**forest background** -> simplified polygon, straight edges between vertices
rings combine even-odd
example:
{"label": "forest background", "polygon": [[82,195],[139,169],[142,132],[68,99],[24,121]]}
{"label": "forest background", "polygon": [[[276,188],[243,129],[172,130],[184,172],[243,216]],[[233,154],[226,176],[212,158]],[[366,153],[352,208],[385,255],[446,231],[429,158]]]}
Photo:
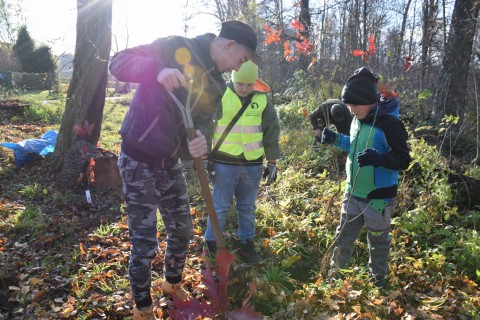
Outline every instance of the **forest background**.
{"label": "forest background", "polygon": [[[267,263],[256,270],[243,270],[240,264],[234,266],[243,272],[231,276],[228,296],[233,308],[239,306],[247,294],[243,284],[254,279],[258,286],[252,302],[257,311],[273,319],[387,319],[470,319],[480,317],[480,299],[477,288],[480,277],[479,198],[479,112],[478,89],[480,52],[478,15],[480,2],[467,0],[345,1],[199,1],[188,1],[192,7],[216,20],[241,19],[253,25],[259,37],[259,52],[265,62],[260,75],[272,88],[272,95],[282,123],[282,155],[279,181],[271,187],[263,187],[258,204],[258,236],[256,240]],[[60,75],[63,66],[45,45],[37,46],[28,33],[28,26],[14,26],[9,18],[21,9],[16,1],[1,1],[2,46],[0,59],[1,71],[16,73],[36,73],[50,77],[45,90],[18,86],[2,87],[5,101],[19,101],[25,104],[20,113],[7,109],[2,111],[0,141],[18,141],[39,136],[51,128],[60,131],[54,155],[19,168],[11,152],[0,148],[0,317],[33,319],[70,318],[121,318],[130,316],[132,307],[126,277],[128,250],[125,209],[118,186],[91,186],[94,206],[85,201],[85,184],[68,155],[79,140],[117,155],[120,142],[117,132],[133,89],[108,79],[108,59],[116,50],[111,30],[112,2],[79,0],[77,14],[77,39],[72,72],[66,83]],[[343,155],[328,147],[311,150],[312,131],[303,114],[314,110],[325,98],[339,98],[342,85],[354,69],[366,65],[381,76],[384,92],[400,97],[402,118],[408,127],[413,166],[402,175],[394,227],[388,289],[381,291],[368,283],[368,253],[364,241],[359,243],[352,260],[352,269],[345,270],[341,278],[326,283],[325,272],[340,208],[344,180]],[[202,237],[206,212],[194,174],[187,172],[197,235],[192,244],[185,284],[198,298],[204,295],[197,287],[201,281],[200,270],[205,262],[201,255]],[[171,306],[159,291],[154,291],[158,317],[168,318]],[[26,72],[36,56],[53,63],[54,70]],[[236,229],[233,214],[226,233],[227,244],[234,244]],[[161,249],[153,266],[161,279]],[[72,172],[63,185],[57,183],[59,173]],[[42,55],[23,56],[20,48]],[[88,130],[88,136],[78,135],[80,126]],[[159,240],[164,238],[159,221]],[[189,18],[180,16],[188,27]]]}

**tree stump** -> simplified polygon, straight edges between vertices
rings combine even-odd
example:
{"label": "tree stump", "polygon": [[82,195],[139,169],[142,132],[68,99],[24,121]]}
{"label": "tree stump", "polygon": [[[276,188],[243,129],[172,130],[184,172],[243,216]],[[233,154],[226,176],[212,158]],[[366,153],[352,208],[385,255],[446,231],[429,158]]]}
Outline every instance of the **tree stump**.
{"label": "tree stump", "polygon": [[[77,186],[82,183],[82,176],[89,164],[91,158],[94,160],[93,170],[94,174],[94,180],[89,187],[94,188],[121,188],[122,183],[117,164],[118,157],[113,153],[91,144],[83,140],[78,140],[66,151],[62,169],[57,175],[57,183],[63,186],[70,187]],[[87,177],[84,177],[83,180],[84,182]]]}

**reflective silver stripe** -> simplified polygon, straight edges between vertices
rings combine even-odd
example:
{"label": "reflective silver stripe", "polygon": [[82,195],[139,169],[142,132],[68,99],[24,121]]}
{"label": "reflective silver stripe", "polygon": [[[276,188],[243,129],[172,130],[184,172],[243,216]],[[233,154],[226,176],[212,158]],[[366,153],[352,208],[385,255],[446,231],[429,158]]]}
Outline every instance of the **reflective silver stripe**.
{"label": "reflective silver stripe", "polygon": [[[260,126],[241,126],[235,125],[230,131],[230,132],[235,133],[248,133],[246,134],[253,133],[261,133],[262,131],[262,127]],[[227,126],[217,126],[215,133],[222,134],[225,130]]]}
{"label": "reflective silver stripe", "polygon": [[260,142],[253,142],[245,145],[244,148],[245,151],[250,151],[258,149],[263,147],[263,141],[258,141]]}
{"label": "reflective silver stripe", "polygon": [[258,142],[254,142],[246,144],[245,145],[241,142],[228,142],[226,141],[222,144],[227,145],[238,145],[243,146],[245,151],[250,151],[258,149],[264,146],[262,141]]}

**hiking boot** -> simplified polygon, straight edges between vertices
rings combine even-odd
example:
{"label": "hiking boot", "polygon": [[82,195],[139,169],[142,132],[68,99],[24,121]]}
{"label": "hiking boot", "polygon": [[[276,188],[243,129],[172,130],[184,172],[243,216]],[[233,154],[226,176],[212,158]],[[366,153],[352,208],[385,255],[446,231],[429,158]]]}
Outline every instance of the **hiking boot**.
{"label": "hiking boot", "polygon": [[165,280],[164,280],[161,285],[162,291],[172,296],[176,296],[179,299],[183,301],[187,301],[191,299],[191,296],[189,292],[184,289],[181,285],[181,283],[173,284],[170,283]]}
{"label": "hiking boot", "polygon": [[384,289],[386,286],[385,278],[383,277],[373,277],[373,279],[372,279],[375,286],[380,289]]}
{"label": "hiking boot", "polygon": [[216,243],[214,240],[209,240],[211,241],[206,241],[204,247],[204,255],[207,256],[215,256],[216,252],[217,252],[217,248]]}
{"label": "hiking boot", "polygon": [[260,256],[258,254],[255,249],[253,240],[248,240],[245,242],[241,242],[240,245],[239,256],[242,261],[246,263],[255,264],[259,263],[261,260]]}
{"label": "hiking boot", "polygon": [[156,320],[156,319],[153,312],[153,307],[151,304],[150,306],[143,310],[139,310],[136,306],[133,311],[133,320]]}
{"label": "hiking boot", "polygon": [[334,268],[331,268],[328,272],[326,276],[325,283],[329,284],[333,284],[339,280],[340,278],[340,276],[338,272],[338,269]]}

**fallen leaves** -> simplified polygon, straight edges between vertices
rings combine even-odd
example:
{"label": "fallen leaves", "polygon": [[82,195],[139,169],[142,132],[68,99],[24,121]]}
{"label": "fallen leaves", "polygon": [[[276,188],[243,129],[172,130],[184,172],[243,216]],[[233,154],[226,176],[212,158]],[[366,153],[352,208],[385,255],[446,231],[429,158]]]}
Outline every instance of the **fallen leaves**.
{"label": "fallen leaves", "polygon": [[[114,193],[96,194],[101,205],[98,212],[93,212],[81,202],[83,194],[77,195],[74,190],[56,190],[51,187],[52,178],[48,171],[48,163],[42,162],[31,168],[14,171],[14,179],[0,178],[0,269],[5,275],[0,284],[0,317],[40,319],[109,319],[131,317],[133,303],[127,286],[128,262],[130,246],[126,216],[118,207],[120,199]],[[272,319],[378,319],[379,312],[384,312],[382,319],[468,319],[466,312],[474,314],[480,310],[480,301],[477,283],[465,277],[450,274],[434,278],[425,272],[426,264],[413,253],[391,262],[391,279],[394,283],[391,290],[382,293],[350,276],[344,281],[327,285],[323,279],[300,281],[294,293],[261,280],[258,284],[256,300],[264,299],[276,306],[286,306],[283,315]],[[197,308],[212,306],[213,299],[207,295],[208,285],[202,282],[201,268],[206,263],[201,254],[202,238],[199,228],[191,244],[184,280],[186,286],[198,300]],[[45,228],[41,233],[35,234],[36,229],[19,229],[15,217],[33,206],[24,201],[17,191],[20,184],[27,185],[27,181],[36,181],[48,190],[44,200],[34,203],[45,220]],[[288,253],[294,242],[277,243],[283,232],[279,224],[272,224],[262,231],[262,250],[270,254],[268,260],[281,267],[282,263],[293,271],[304,260],[300,254]],[[161,319],[173,318],[169,310],[173,303],[155,285],[151,290],[155,303],[154,313]],[[255,319],[255,311],[243,299],[237,309],[227,307],[231,319]],[[157,256],[153,262],[154,279],[160,279],[162,275],[165,233],[158,232],[160,245]],[[44,130],[38,126],[22,125],[6,134],[19,140],[26,138],[25,133]],[[198,218],[205,214],[203,210],[192,206],[191,214],[197,223],[205,223]],[[238,286],[242,281],[238,277],[221,280]],[[305,228],[300,232],[309,237],[314,237],[313,230]],[[415,246],[415,239],[409,238],[404,241],[410,247]],[[215,299],[229,302],[229,296],[224,295]],[[319,195],[318,202],[327,201],[329,197]],[[108,228],[101,234],[97,231],[101,226]],[[304,251],[309,251],[309,244],[303,244]],[[218,280],[212,277],[210,286]],[[261,277],[265,270],[259,267]],[[272,250],[274,241],[278,245]]]}

